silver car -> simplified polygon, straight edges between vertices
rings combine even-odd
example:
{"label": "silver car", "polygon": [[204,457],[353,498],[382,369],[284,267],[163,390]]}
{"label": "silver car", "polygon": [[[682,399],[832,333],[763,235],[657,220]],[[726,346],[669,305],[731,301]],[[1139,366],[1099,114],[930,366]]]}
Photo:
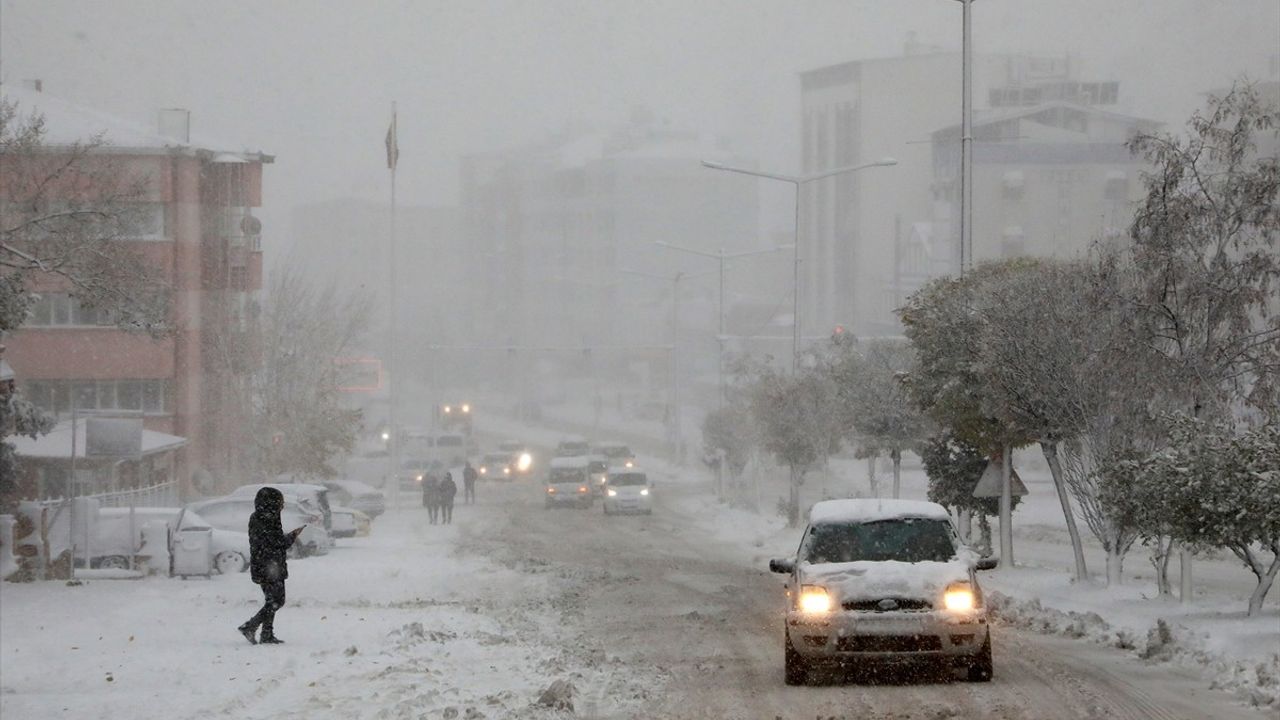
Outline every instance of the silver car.
{"label": "silver car", "polygon": [[770,571],[788,575],[784,646],[785,680],[788,685],[804,684],[810,669],[826,665],[913,660],[928,660],[966,668],[969,681],[988,682],[993,673],[990,631],[983,596],[974,571],[995,567],[994,559],[981,559],[959,542],[946,509],[936,503],[899,500],[827,500],[814,505],[796,557],[770,560]]}

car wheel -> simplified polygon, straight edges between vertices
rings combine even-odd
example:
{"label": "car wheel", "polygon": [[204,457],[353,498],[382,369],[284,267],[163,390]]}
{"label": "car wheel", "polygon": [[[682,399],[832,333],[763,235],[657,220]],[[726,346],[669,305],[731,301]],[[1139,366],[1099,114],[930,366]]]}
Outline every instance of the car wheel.
{"label": "car wheel", "polygon": [[988,634],[987,638],[978,654],[973,657],[967,669],[967,679],[971,682],[989,682],[993,677],[993,666],[992,651],[990,635]]}
{"label": "car wheel", "polygon": [[214,566],[219,573],[224,575],[241,572],[247,569],[247,563],[243,555],[239,552],[229,550],[218,553],[214,558]]}
{"label": "car wheel", "polygon": [[118,556],[109,556],[99,559],[97,567],[101,569],[119,569],[123,570],[130,569],[130,563],[128,557],[116,555]]}
{"label": "car wheel", "polygon": [[784,630],[784,678],[785,684],[790,686],[803,685],[807,679],[808,671],[808,665],[805,659],[795,650],[788,633]]}

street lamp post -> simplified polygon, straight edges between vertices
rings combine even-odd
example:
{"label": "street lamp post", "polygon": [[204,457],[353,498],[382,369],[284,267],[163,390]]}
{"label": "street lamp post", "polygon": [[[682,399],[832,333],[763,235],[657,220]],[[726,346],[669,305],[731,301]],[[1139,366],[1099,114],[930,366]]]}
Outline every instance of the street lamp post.
{"label": "street lamp post", "polygon": [[787,249],[787,246],[777,246],[770,248],[726,254],[723,248],[719,249],[718,253],[712,253],[701,250],[681,246],[658,240],[655,244],[661,247],[717,260],[719,265],[718,270],[719,278],[718,301],[718,326],[717,341],[719,350],[718,369],[719,405],[722,409],[726,393],[724,379],[724,351],[725,329],[724,296],[724,261],[756,255],[772,253]]}
{"label": "street lamp post", "polygon": [[963,5],[962,34],[962,116],[961,165],[960,262],[959,273],[961,277],[973,263],[972,232],[972,101],[972,53],[971,30],[971,5],[973,0],[958,0]]}
{"label": "street lamp post", "polygon": [[800,247],[800,213],[801,187],[815,181],[870,168],[896,165],[898,160],[887,157],[873,162],[852,166],[845,166],[806,175],[789,175],[766,172],[730,166],[715,162],[703,160],[702,165],[710,169],[737,173],[791,183],[795,189],[794,232],[793,309],[792,322],[793,326],[792,375],[796,373],[801,328],[799,311]]}

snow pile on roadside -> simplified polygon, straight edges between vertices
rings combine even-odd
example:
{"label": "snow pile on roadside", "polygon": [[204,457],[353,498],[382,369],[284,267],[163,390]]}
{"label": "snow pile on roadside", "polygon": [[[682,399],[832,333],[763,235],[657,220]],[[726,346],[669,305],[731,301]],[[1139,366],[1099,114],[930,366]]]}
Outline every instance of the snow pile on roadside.
{"label": "snow pile on roadside", "polygon": [[1248,659],[1238,658],[1209,648],[1205,636],[1182,624],[1157,618],[1143,631],[1138,627],[1115,627],[1096,612],[1065,611],[1042,606],[1039,599],[1020,599],[995,591],[987,591],[986,596],[994,621],[1040,633],[1083,639],[1125,650],[1150,663],[1170,662],[1198,670],[1211,680],[1212,687],[1228,691],[1252,705],[1265,707],[1280,706],[1280,652]]}

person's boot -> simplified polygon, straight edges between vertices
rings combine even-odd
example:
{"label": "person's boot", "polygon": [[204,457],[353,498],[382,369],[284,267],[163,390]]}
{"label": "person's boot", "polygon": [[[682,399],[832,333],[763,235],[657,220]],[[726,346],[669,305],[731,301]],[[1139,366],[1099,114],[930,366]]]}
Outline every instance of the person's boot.
{"label": "person's boot", "polygon": [[258,642],[255,636],[257,628],[247,623],[236,628],[251,644],[257,644]]}
{"label": "person's boot", "polygon": [[260,644],[282,644],[285,642],[272,634],[264,634],[259,641]]}

